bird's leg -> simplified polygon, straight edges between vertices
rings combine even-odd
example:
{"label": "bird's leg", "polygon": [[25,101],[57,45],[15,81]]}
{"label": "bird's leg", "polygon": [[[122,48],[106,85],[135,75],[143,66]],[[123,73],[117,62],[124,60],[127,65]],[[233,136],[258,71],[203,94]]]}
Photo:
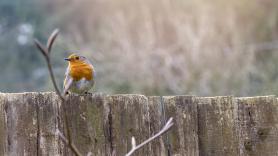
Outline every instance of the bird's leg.
{"label": "bird's leg", "polygon": [[94,94],[87,91],[83,93],[86,95],[91,95]]}

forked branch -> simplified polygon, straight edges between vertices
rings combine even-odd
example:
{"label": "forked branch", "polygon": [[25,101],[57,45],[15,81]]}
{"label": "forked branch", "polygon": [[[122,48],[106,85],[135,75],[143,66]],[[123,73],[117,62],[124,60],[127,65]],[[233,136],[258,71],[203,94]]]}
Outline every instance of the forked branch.
{"label": "forked branch", "polygon": [[41,42],[36,39],[34,39],[34,42],[36,46],[40,51],[42,53],[46,60],[47,64],[51,79],[55,89],[55,91],[58,95],[62,101],[65,101],[64,97],[60,94],[62,93],[60,92],[56,83],[52,68],[51,64],[50,55],[52,47],[53,44],[59,32],[58,28],[57,30],[56,28],[52,33],[48,39],[47,46],[48,47],[43,46],[43,44],[41,44]]}
{"label": "forked branch", "polygon": [[137,145],[136,146],[136,141],[134,137],[131,138],[132,149],[124,156],[130,156],[137,150],[141,148],[145,145],[149,143],[160,136],[167,132],[172,127],[174,123],[173,122],[173,118],[171,117],[160,131],[156,134],[143,142],[141,144]]}
{"label": "forked branch", "polygon": [[59,97],[62,103],[62,108],[64,113],[65,121],[65,126],[67,133],[67,138],[61,133],[59,129],[56,131],[58,131],[58,135],[63,141],[72,151],[75,155],[79,156],[83,155],[81,153],[76,147],[73,143],[72,141],[69,124],[68,123],[68,117],[65,105],[66,100],[65,99],[59,90],[56,82],[55,79],[51,64],[50,55],[52,47],[56,38],[57,38],[59,31],[58,29],[55,29],[52,33],[48,39],[46,47],[39,41],[36,38],[34,41],[35,44],[44,57],[47,63],[47,65],[50,75],[56,93]]}

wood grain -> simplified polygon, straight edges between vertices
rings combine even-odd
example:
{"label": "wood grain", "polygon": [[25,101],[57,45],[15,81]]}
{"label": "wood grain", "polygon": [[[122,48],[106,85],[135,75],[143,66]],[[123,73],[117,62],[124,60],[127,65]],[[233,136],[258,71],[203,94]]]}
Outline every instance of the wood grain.
{"label": "wood grain", "polygon": [[[131,146],[131,137],[134,136],[138,144],[153,135],[161,129],[168,118],[174,117],[174,127],[167,133],[158,139],[145,146],[133,154],[137,156],[228,156],[273,156],[278,155],[278,103],[275,96],[248,97],[243,97],[239,98],[230,96],[216,97],[174,96],[166,96],[162,97],[154,96],[147,97],[143,95],[114,95],[95,94],[83,96],[71,95],[67,97],[67,112],[69,115],[69,123],[74,143],[84,155],[88,154],[99,156],[122,156],[130,150]],[[73,154],[59,138],[55,132],[59,127],[64,133],[64,119],[62,114],[61,103],[55,93],[0,93],[0,155],[7,156],[27,156],[31,155],[54,156],[71,156]]]}

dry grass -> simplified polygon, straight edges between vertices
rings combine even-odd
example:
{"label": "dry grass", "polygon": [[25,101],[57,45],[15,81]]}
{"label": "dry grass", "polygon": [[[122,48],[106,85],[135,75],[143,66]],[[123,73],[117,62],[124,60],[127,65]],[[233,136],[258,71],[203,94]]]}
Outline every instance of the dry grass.
{"label": "dry grass", "polygon": [[[275,0],[259,0],[255,1],[245,0],[230,1],[212,0],[193,0],[189,1],[179,0],[174,1],[170,0],[108,0],[102,1],[98,0],[90,1],[85,0],[81,1],[73,1],[61,10],[59,6],[55,14],[61,15],[52,19],[60,21],[61,27],[66,30],[64,37],[73,49],[79,49],[81,53],[93,58],[98,71],[97,90],[102,91],[116,93],[172,94],[222,95],[226,94],[247,95],[251,93],[261,93],[252,91],[250,75],[254,74],[260,76],[256,65],[258,60],[256,47],[252,43],[277,40],[278,14],[277,8],[278,4]],[[264,52],[263,48],[260,52]]]}

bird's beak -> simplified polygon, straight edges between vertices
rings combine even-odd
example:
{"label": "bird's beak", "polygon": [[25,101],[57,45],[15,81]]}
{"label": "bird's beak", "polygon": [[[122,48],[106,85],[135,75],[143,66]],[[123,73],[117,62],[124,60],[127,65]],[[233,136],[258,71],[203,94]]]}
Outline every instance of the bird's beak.
{"label": "bird's beak", "polygon": [[69,61],[71,60],[68,58],[64,58],[64,60]]}

